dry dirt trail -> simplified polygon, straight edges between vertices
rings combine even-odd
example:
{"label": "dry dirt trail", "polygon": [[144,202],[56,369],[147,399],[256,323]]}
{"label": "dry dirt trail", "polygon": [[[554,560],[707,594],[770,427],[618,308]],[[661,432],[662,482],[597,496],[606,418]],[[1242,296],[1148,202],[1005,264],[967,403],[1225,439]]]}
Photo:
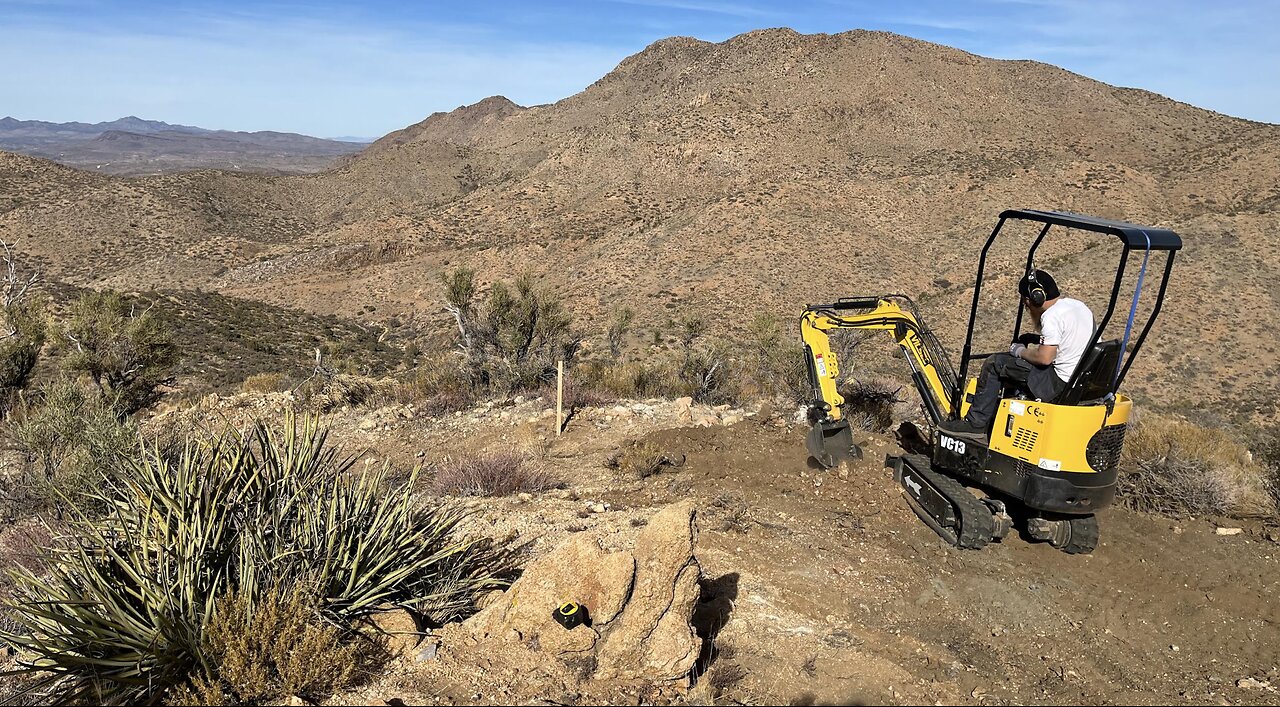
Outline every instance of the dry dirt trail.
{"label": "dry dirt trail", "polygon": [[[532,498],[477,501],[489,533],[520,535],[538,555],[575,532],[623,535],[666,504],[692,497],[699,508],[696,553],[706,579],[696,619],[712,627],[717,655],[700,691],[607,690],[604,686],[501,678],[495,656],[469,656],[462,647],[450,655],[447,673],[428,664],[404,665],[364,695],[400,699],[405,703],[654,703],[713,700],[716,704],[877,703],[904,704],[1280,704],[1280,602],[1280,548],[1260,526],[1232,536],[1217,535],[1213,519],[1174,521],[1113,507],[1102,514],[1102,544],[1091,556],[1071,556],[1013,535],[979,552],[948,547],[908,510],[883,463],[885,453],[901,453],[891,437],[863,434],[865,459],[843,472],[825,472],[809,466],[801,427],[754,417],[730,426],[692,427],[664,420],[611,419],[602,412],[574,422],[547,459],[571,489]],[[683,466],[636,481],[605,467],[602,459],[624,439],[645,438],[687,458]],[[485,447],[500,448],[519,438],[519,427],[487,428]],[[610,505],[605,513],[587,513],[582,507],[602,501]],[[475,430],[458,431],[476,442]]]}
{"label": "dry dirt trail", "polygon": [[[663,431],[653,435],[689,455],[683,474],[692,493],[708,500],[698,554],[706,572],[714,577],[737,574],[735,601],[718,641],[733,646],[733,658],[748,676],[723,697],[756,700],[767,697],[783,703],[812,699],[818,702],[1164,704],[1238,701],[1280,703],[1280,697],[1264,688],[1241,688],[1236,682],[1251,677],[1275,682],[1280,661],[1280,546],[1254,535],[1219,536],[1209,521],[1174,522],[1113,507],[1102,516],[1103,543],[1091,556],[1072,556],[1013,536],[980,552],[949,548],[907,510],[882,462],[886,451],[900,452],[885,439],[872,439],[864,459],[842,476],[809,468],[801,432],[766,428],[749,421],[733,427]],[[741,532],[717,530],[724,496],[741,498],[747,509]]]}

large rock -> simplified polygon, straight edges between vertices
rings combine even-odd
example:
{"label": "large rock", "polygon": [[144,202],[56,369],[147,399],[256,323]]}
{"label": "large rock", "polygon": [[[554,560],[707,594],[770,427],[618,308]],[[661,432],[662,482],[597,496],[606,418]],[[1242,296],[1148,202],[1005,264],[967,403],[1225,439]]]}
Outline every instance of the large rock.
{"label": "large rock", "polygon": [[[567,665],[570,661],[597,666],[594,677],[659,680],[680,679],[688,674],[701,648],[690,622],[698,594],[700,568],[692,553],[696,535],[692,500],[667,507],[654,516],[637,537],[633,551],[606,552],[588,534],[575,535],[549,553],[533,561],[509,590],[487,599],[483,610],[459,627],[463,644],[483,653],[525,651],[523,662],[553,657]],[[592,623],[567,630],[553,619],[555,609],[566,600],[586,606]]]}
{"label": "large rock", "polygon": [[698,594],[699,566],[693,554],[696,533],[694,504],[691,500],[667,507],[651,520],[637,540],[634,552],[636,567],[635,585],[630,598],[616,625],[605,636],[597,656],[597,676],[605,678],[631,678],[676,679],[688,674],[699,652],[699,643],[690,622]]}
{"label": "large rock", "polygon": [[[540,649],[558,655],[591,650],[599,636],[599,630],[609,624],[622,609],[632,585],[635,569],[634,559],[627,553],[607,553],[590,537],[577,535],[531,563],[511,588],[468,622],[474,625],[473,634],[478,640],[493,638],[512,638],[528,643],[535,640]],[[592,626],[579,626],[567,631],[552,617],[558,606],[568,600],[587,607]]]}

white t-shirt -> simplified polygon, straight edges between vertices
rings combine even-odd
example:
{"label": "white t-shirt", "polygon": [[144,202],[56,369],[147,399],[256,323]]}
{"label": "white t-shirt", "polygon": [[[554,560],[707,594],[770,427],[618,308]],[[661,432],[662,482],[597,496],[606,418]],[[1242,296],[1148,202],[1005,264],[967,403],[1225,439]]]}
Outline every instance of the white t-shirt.
{"label": "white t-shirt", "polygon": [[1069,381],[1081,359],[1093,335],[1094,323],[1093,314],[1083,302],[1072,298],[1061,297],[1041,315],[1041,323],[1042,344],[1058,347],[1053,365],[1057,376],[1064,382]]}

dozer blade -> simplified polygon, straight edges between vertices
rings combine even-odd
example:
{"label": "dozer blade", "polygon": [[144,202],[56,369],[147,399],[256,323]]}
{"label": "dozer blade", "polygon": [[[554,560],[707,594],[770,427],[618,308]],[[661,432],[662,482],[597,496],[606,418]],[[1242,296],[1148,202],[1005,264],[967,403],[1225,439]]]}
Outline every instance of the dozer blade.
{"label": "dozer blade", "polygon": [[836,420],[828,422],[818,422],[814,424],[807,436],[806,444],[811,456],[826,468],[832,468],[845,461],[862,458],[862,451],[854,442],[852,430],[846,420]]}

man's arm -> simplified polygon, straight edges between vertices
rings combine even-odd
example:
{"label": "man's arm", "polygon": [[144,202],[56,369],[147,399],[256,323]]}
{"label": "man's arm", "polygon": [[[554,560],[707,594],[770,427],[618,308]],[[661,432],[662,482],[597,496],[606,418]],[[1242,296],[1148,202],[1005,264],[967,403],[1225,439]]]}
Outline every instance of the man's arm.
{"label": "man's arm", "polygon": [[1020,353],[1020,357],[1036,365],[1044,366],[1053,363],[1056,357],[1058,346],[1042,344],[1038,346],[1025,348]]}

